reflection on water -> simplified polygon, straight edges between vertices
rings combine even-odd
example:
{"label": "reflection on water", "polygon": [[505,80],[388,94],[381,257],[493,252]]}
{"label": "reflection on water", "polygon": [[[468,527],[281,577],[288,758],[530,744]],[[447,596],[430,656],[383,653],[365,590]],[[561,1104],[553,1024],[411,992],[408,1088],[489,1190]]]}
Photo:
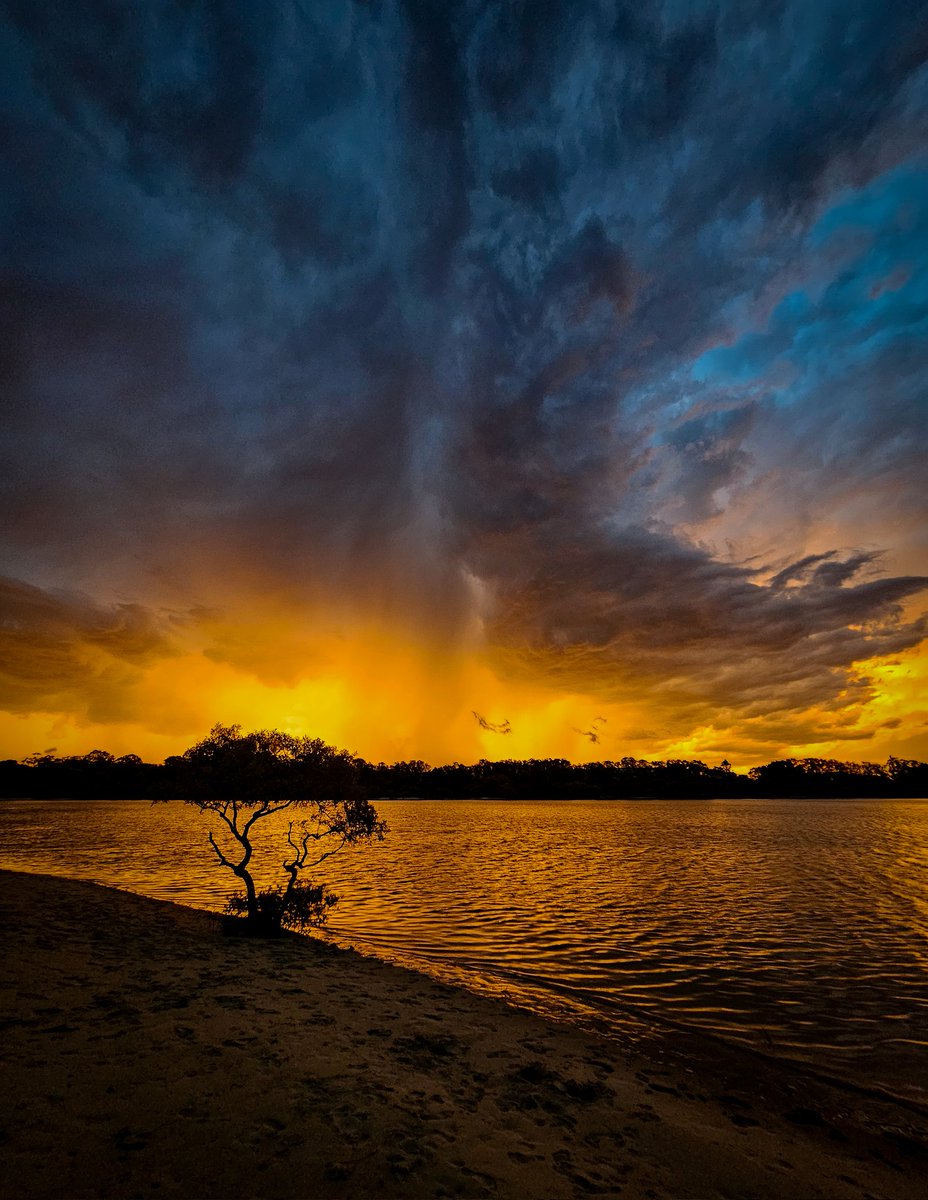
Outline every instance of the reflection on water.
{"label": "reflection on water", "polygon": [[[502,992],[544,1009],[548,997],[596,1010],[619,1025],[631,1014],[682,1024],[812,1062],[821,1069],[925,1099],[928,1076],[928,803],[853,801],[586,802],[538,803],[384,801],[377,805],[390,827],[385,843],[345,852],[328,863],[326,878],[343,897],[329,928],[337,939],[450,979]],[[230,889],[231,876],[217,865],[206,843],[207,819],[181,803],[23,802],[0,804],[0,866],[93,880],[216,910]],[[266,844],[269,872],[281,860]]]}

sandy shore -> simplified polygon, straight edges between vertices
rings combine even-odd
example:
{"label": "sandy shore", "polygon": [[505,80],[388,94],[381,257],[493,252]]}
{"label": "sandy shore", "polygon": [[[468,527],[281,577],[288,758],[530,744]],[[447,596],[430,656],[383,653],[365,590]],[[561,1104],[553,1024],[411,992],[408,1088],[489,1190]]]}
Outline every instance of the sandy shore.
{"label": "sandy shore", "polygon": [[363,956],[299,937],[263,942],[226,937],[210,914],[82,883],[1,872],[3,1089],[0,1101],[0,1186],[7,1197],[231,1197],[329,1198],[483,1196],[545,1200],[559,1197],[688,1198],[922,1197],[928,1185],[928,1123],[920,1112],[808,1080],[751,1056],[673,1037],[629,1045],[518,1011]]}

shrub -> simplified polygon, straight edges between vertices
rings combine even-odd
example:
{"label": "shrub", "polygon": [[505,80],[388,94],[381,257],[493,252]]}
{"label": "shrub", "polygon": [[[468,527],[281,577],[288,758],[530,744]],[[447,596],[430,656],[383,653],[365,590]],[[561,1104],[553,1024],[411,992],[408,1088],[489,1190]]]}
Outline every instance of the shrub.
{"label": "shrub", "polygon": [[257,917],[250,906],[247,895],[237,894],[230,896],[224,911],[231,916],[250,918],[266,931],[271,932],[284,928],[301,932],[309,928],[320,927],[326,922],[329,910],[337,904],[338,896],[329,890],[326,884],[313,884],[300,882],[290,886],[281,885],[256,892]]}

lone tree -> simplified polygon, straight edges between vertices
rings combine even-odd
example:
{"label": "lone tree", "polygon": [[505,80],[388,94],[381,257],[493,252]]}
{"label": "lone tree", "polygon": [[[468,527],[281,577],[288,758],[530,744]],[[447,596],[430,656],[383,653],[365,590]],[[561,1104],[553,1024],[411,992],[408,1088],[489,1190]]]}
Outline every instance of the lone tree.
{"label": "lone tree", "polygon": [[[383,839],[387,827],[358,788],[356,761],[346,752],[336,750],[319,739],[296,737],[271,729],[242,734],[240,726],[215,725],[208,736],[172,761],[187,803],[220,819],[231,836],[229,846],[221,846],[211,830],[207,837],[219,862],[241,881],[245,893],[231,895],[225,911],[244,917],[249,932],[273,934],[284,928],[301,929],[322,924],[338,898],[323,885],[300,878],[346,846]],[[258,823],[290,810],[296,818],[288,821],[282,867],[287,880],[260,890],[252,874],[253,836]]]}

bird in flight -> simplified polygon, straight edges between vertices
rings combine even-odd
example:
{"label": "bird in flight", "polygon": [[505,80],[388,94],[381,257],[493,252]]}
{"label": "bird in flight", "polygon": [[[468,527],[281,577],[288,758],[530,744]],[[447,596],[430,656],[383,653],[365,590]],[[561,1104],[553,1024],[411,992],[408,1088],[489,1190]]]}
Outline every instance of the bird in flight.
{"label": "bird in flight", "polygon": [[588,738],[592,744],[599,744],[601,741],[601,730],[596,726],[607,724],[607,719],[601,716],[597,716],[591,723],[591,727],[585,731],[576,727],[572,727],[574,731]]}
{"label": "bird in flight", "polygon": [[494,723],[486,719],[483,715],[472,709],[472,714],[479,726],[483,729],[492,732],[502,734],[508,734],[512,732],[509,720],[507,719],[500,723]]}

